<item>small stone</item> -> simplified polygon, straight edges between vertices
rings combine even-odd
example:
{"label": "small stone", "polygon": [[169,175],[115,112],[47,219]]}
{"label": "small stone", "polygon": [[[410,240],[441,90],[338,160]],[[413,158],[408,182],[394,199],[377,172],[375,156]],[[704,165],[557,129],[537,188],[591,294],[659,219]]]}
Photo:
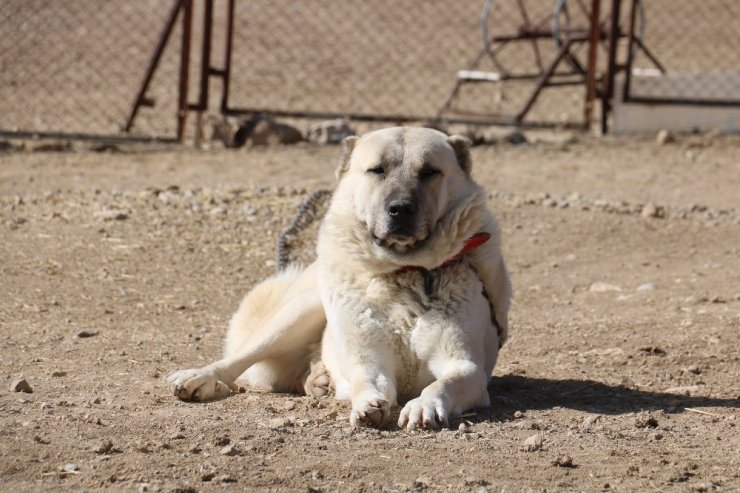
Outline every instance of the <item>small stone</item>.
{"label": "small stone", "polygon": [[[213,443],[216,446],[222,447],[230,444],[231,442],[230,437],[224,435],[216,438]],[[182,434],[178,433],[178,434],[174,436],[174,439],[180,439],[185,437]]]}
{"label": "small stone", "polygon": [[105,454],[109,452],[110,452],[113,447],[113,444],[111,440],[104,440],[99,443],[93,447],[93,451],[97,454]]}
{"label": "small stone", "polygon": [[274,418],[270,420],[269,419],[268,426],[269,428],[274,430],[283,428],[289,425],[290,424],[290,420],[285,418]]}
{"label": "small stone", "polygon": [[319,471],[318,470],[314,470],[312,471],[311,472],[311,479],[314,480],[320,480],[324,478],[323,474]]}
{"label": "small stone", "polygon": [[521,411],[518,410],[514,412],[513,417],[516,419],[520,419],[524,417],[524,413]]}
{"label": "small stone", "polygon": [[620,292],[623,290],[619,286],[612,284],[604,282],[593,282],[589,288],[589,292],[597,293],[608,292]]}
{"label": "small stone", "polygon": [[79,471],[79,467],[77,464],[71,463],[67,463],[69,464],[64,465],[63,470],[66,472],[75,472]]}
{"label": "small stone", "polygon": [[413,483],[413,488],[416,489],[425,489],[429,488],[432,484],[432,479],[426,476],[421,476],[417,478],[416,478]]}
{"label": "small stone", "polygon": [[78,332],[75,335],[76,338],[87,338],[96,336],[98,333],[98,331],[82,330]]}
{"label": "small stone", "polygon": [[543,445],[543,438],[541,434],[534,434],[527,438],[523,443],[523,449],[529,452],[537,451],[541,449]]}
{"label": "small stone", "polygon": [[34,393],[29,383],[24,379],[16,379],[11,382],[10,389],[11,391],[15,392]]}
{"label": "small stone", "polygon": [[662,129],[657,133],[656,140],[657,145],[663,145],[674,142],[675,138],[673,134],[668,130],[666,129]]}
{"label": "small stone", "polygon": [[650,291],[655,289],[655,285],[651,282],[647,282],[642,284],[638,286],[636,290],[639,292],[644,291]]}
{"label": "small stone", "polygon": [[573,459],[569,456],[567,455],[563,455],[565,456],[559,456],[551,462],[553,466],[570,468],[575,467],[573,463]]}
{"label": "small stone", "polygon": [[654,416],[649,413],[638,415],[635,419],[635,426],[638,428],[656,428],[658,425],[658,423]]}
{"label": "small stone", "polygon": [[295,401],[289,400],[283,404],[283,408],[288,411],[292,410],[294,409],[296,405]]}
{"label": "small stone", "polygon": [[653,439],[657,441],[662,440],[663,438],[663,434],[659,432],[655,432],[657,433],[653,434]]}
{"label": "small stone", "polygon": [[641,216],[644,218],[661,218],[665,217],[665,209],[661,206],[656,205],[651,202],[644,205],[641,212]]}
{"label": "small stone", "polygon": [[688,365],[687,369],[690,373],[698,375],[699,374],[701,374],[701,370],[698,365],[694,364],[689,364],[691,365]]}
{"label": "small stone", "polygon": [[582,423],[581,428],[585,430],[590,429],[592,425],[596,423],[601,417],[601,415],[597,414],[593,414],[589,415],[584,418]]}
{"label": "small stone", "polygon": [[666,355],[666,351],[661,348],[654,346],[643,346],[638,349],[639,351],[654,355],[659,355],[661,356]]}
{"label": "small stone", "polygon": [[458,431],[462,433],[466,433],[469,431],[469,427],[468,426],[465,422],[461,422],[458,428]]}
{"label": "small stone", "polygon": [[240,450],[235,446],[230,444],[220,449],[219,453],[220,455],[229,456],[236,456],[241,454]]}
{"label": "small stone", "polygon": [[53,377],[63,377],[67,375],[67,371],[57,370],[55,371],[53,371],[51,375]]}

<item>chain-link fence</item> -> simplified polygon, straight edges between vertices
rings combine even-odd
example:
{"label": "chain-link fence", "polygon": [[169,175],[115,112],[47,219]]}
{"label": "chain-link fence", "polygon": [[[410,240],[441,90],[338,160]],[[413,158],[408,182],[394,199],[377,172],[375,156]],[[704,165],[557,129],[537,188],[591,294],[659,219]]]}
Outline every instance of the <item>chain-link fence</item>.
{"label": "chain-link fence", "polygon": [[740,104],[740,2],[729,0],[705,0],[698,2],[691,0],[645,0],[638,2],[635,18],[634,35],[648,50],[639,49],[638,43],[633,43],[634,56],[626,100],[694,104]]}
{"label": "chain-link fence", "polygon": [[[57,2],[46,0],[3,0],[0,4],[0,130],[27,132],[114,135],[121,133],[152,50],[168,13],[168,7],[159,0],[128,0],[124,2],[112,2],[96,0],[76,0],[72,2]],[[171,96],[178,65],[177,44],[171,43],[153,83],[150,96],[157,102],[154,110],[142,111],[135,130],[137,134],[174,135],[175,100]]]}
{"label": "chain-link fence", "polygon": [[[482,121],[564,124],[582,124],[593,0],[427,0],[310,0],[289,3],[264,0],[182,0],[173,3],[156,0],[50,2],[46,0],[5,0],[0,3],[0,131],[122,135],[153,56],[176,6],[192,5],[192,24],[186,104],[179,107],[184,16],[178,13],[131,129],[132,135],[174,137],[177,131],[177,113],[194,109],[224,110],[312,116],[329,115],[364,117],[392,121],[466,118],[471,115]],[[737,28],[740,6],[730,0],[642,0],[640,20],[645,24],[641,39],[665,70],[663,77],[649,77],[661,72],[643,51],[636,50],[629,90],[631,96],[735,100],[740,69],[740,32]],[[598,76],[606,72],[611,1],[600,1]],[[213,15],[206,80],[213,87],[203,101],[203,56],[206,10],[210,4]],[[620,44],[627,44],[631,0],[623,1]],[[230,65],[227,48],[229,18],[233,20]],[[214,82],[218,74],[228,86],[227,100],[222,86]]]}

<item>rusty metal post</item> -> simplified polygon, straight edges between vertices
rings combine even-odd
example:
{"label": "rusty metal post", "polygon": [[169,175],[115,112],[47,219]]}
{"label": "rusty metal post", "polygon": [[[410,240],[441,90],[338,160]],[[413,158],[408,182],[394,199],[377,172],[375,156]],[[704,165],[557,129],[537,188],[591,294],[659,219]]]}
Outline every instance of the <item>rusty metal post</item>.
{"label": "rusty metal post", "polygon": [[606,85],[603,91],[602,98],[601,132],[604,134],[608,131],[608,116],[612,109],[611,103],[614,93],[614,89],[616,74],[618,67],[617,59],[618,43],[620,36],[620,22],[621,0],[612,0],[610,25],[608,47],[608,64],[606,76]]}
{"label": "rusty metal post", "polygon": [[184,143],[188,109],[189,70],[190,64],[191,35],[192,29],[192,13],[193,9],[192,0],[182,0],[183,8],[183,16],[179,84],[177,123],[177,138],[180,143]]}
{"label": "rusty metal post", "polygon": [[584,125],[589,129],[593,120],[593,115],[596,96],[596,83],[597,63],[598,59],[597,55],[601,36],[600,15],[600,10],[601,0],[592,0],[590,20],[590,29],[588,55],[588,62],[586,78],[586,100],[584,110]]}
{"label": "rusty metal post", "polygon": [[209,95],[209,80],[211,67],[210,67],[213,19],[213,0],[205,0],[204,5],[203,34],[201,60],[200,87],[200,94],[198,106],[198,111],[204,111],[208,109]]}
{"label": "rusty metal post", "polygon": [[231,66],[233,43],[233,34],[234,18],[235,0],[228,0],[227,9],[227,20],[225,46],[224,68],[222,74],[222,90],[221,111],[222,115],[228,112],[228,104]]}
{"label": "rusty metal post", "polygon": [[159,36],[158,41],[149,63],[137,95],[124,128],[124,132],[129,132],[133,125],[135,119],[141,106],[153,106],[155,103],[146,97],[146,93],[153,78],[154,73],[159,65],[162,55],[172,32],[176,21],[184,0],[175,0],[171,8],[168,18],[162,31]]}
{"label": "rusty metal post", "polygon": [[623,102],[629,99],[632,71],[632,66],[634,58],[635,48],[635,28],[637,5],[637,0],[632,0],[631,4],[628,37],[628,43],[627,60],[625,68],[625,78],[622,96]]}

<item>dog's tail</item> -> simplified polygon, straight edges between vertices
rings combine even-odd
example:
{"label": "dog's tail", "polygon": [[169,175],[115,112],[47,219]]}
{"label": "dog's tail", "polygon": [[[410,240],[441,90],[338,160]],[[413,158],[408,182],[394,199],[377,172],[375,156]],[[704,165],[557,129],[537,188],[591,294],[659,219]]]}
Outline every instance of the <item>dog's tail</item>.
{"label": "dog's tail", "polygon": [[291,266],[258,284],[244,299],[231,321],[225,342],[224,358],[228,360],[241,363],[234,366],[247,368],[238,379],[250,387],[285,392],[299,392],[303,390],[303,381],[309,369],[311,360],[319,355],[321,337],[326,324],[326,319],[318,291],[316,267],[313,263],[307,269]]}

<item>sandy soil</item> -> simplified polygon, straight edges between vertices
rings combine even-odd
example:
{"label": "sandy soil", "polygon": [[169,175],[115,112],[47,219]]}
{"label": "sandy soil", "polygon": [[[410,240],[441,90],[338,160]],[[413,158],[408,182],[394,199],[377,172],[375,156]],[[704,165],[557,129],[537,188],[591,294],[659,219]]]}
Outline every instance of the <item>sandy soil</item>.
{"label": "sandy soil", "polygon": [[[740,435],[737,430],[740,401],[740,139],[692,136],[662,147],[649,140],[574,139],[474,149],[476,176],[491,192],[491,206],[499,215],[515,290],[510,341],[504,348],[490,385],[493,406],[466,414],[447,431],[409,433],[395,429],[350,431],[346,403],[248,391],[208,404],[181,403],[170,395],[164,379],[174,369],[204,364],[219,355],[227,321],[247,290],[275,268],[275,240],[309,192],[331,185],[338,149],[310,147],[201,152],[177,150],[0,154],[0,477],[0,491],[118,490],[135,491],[287,490],[292,491],[740,491]],[[293,250],[296,258],[310,259],[315,227],[305,231]],[[12,392],[11,382],[24,376],[34,393]]]}

